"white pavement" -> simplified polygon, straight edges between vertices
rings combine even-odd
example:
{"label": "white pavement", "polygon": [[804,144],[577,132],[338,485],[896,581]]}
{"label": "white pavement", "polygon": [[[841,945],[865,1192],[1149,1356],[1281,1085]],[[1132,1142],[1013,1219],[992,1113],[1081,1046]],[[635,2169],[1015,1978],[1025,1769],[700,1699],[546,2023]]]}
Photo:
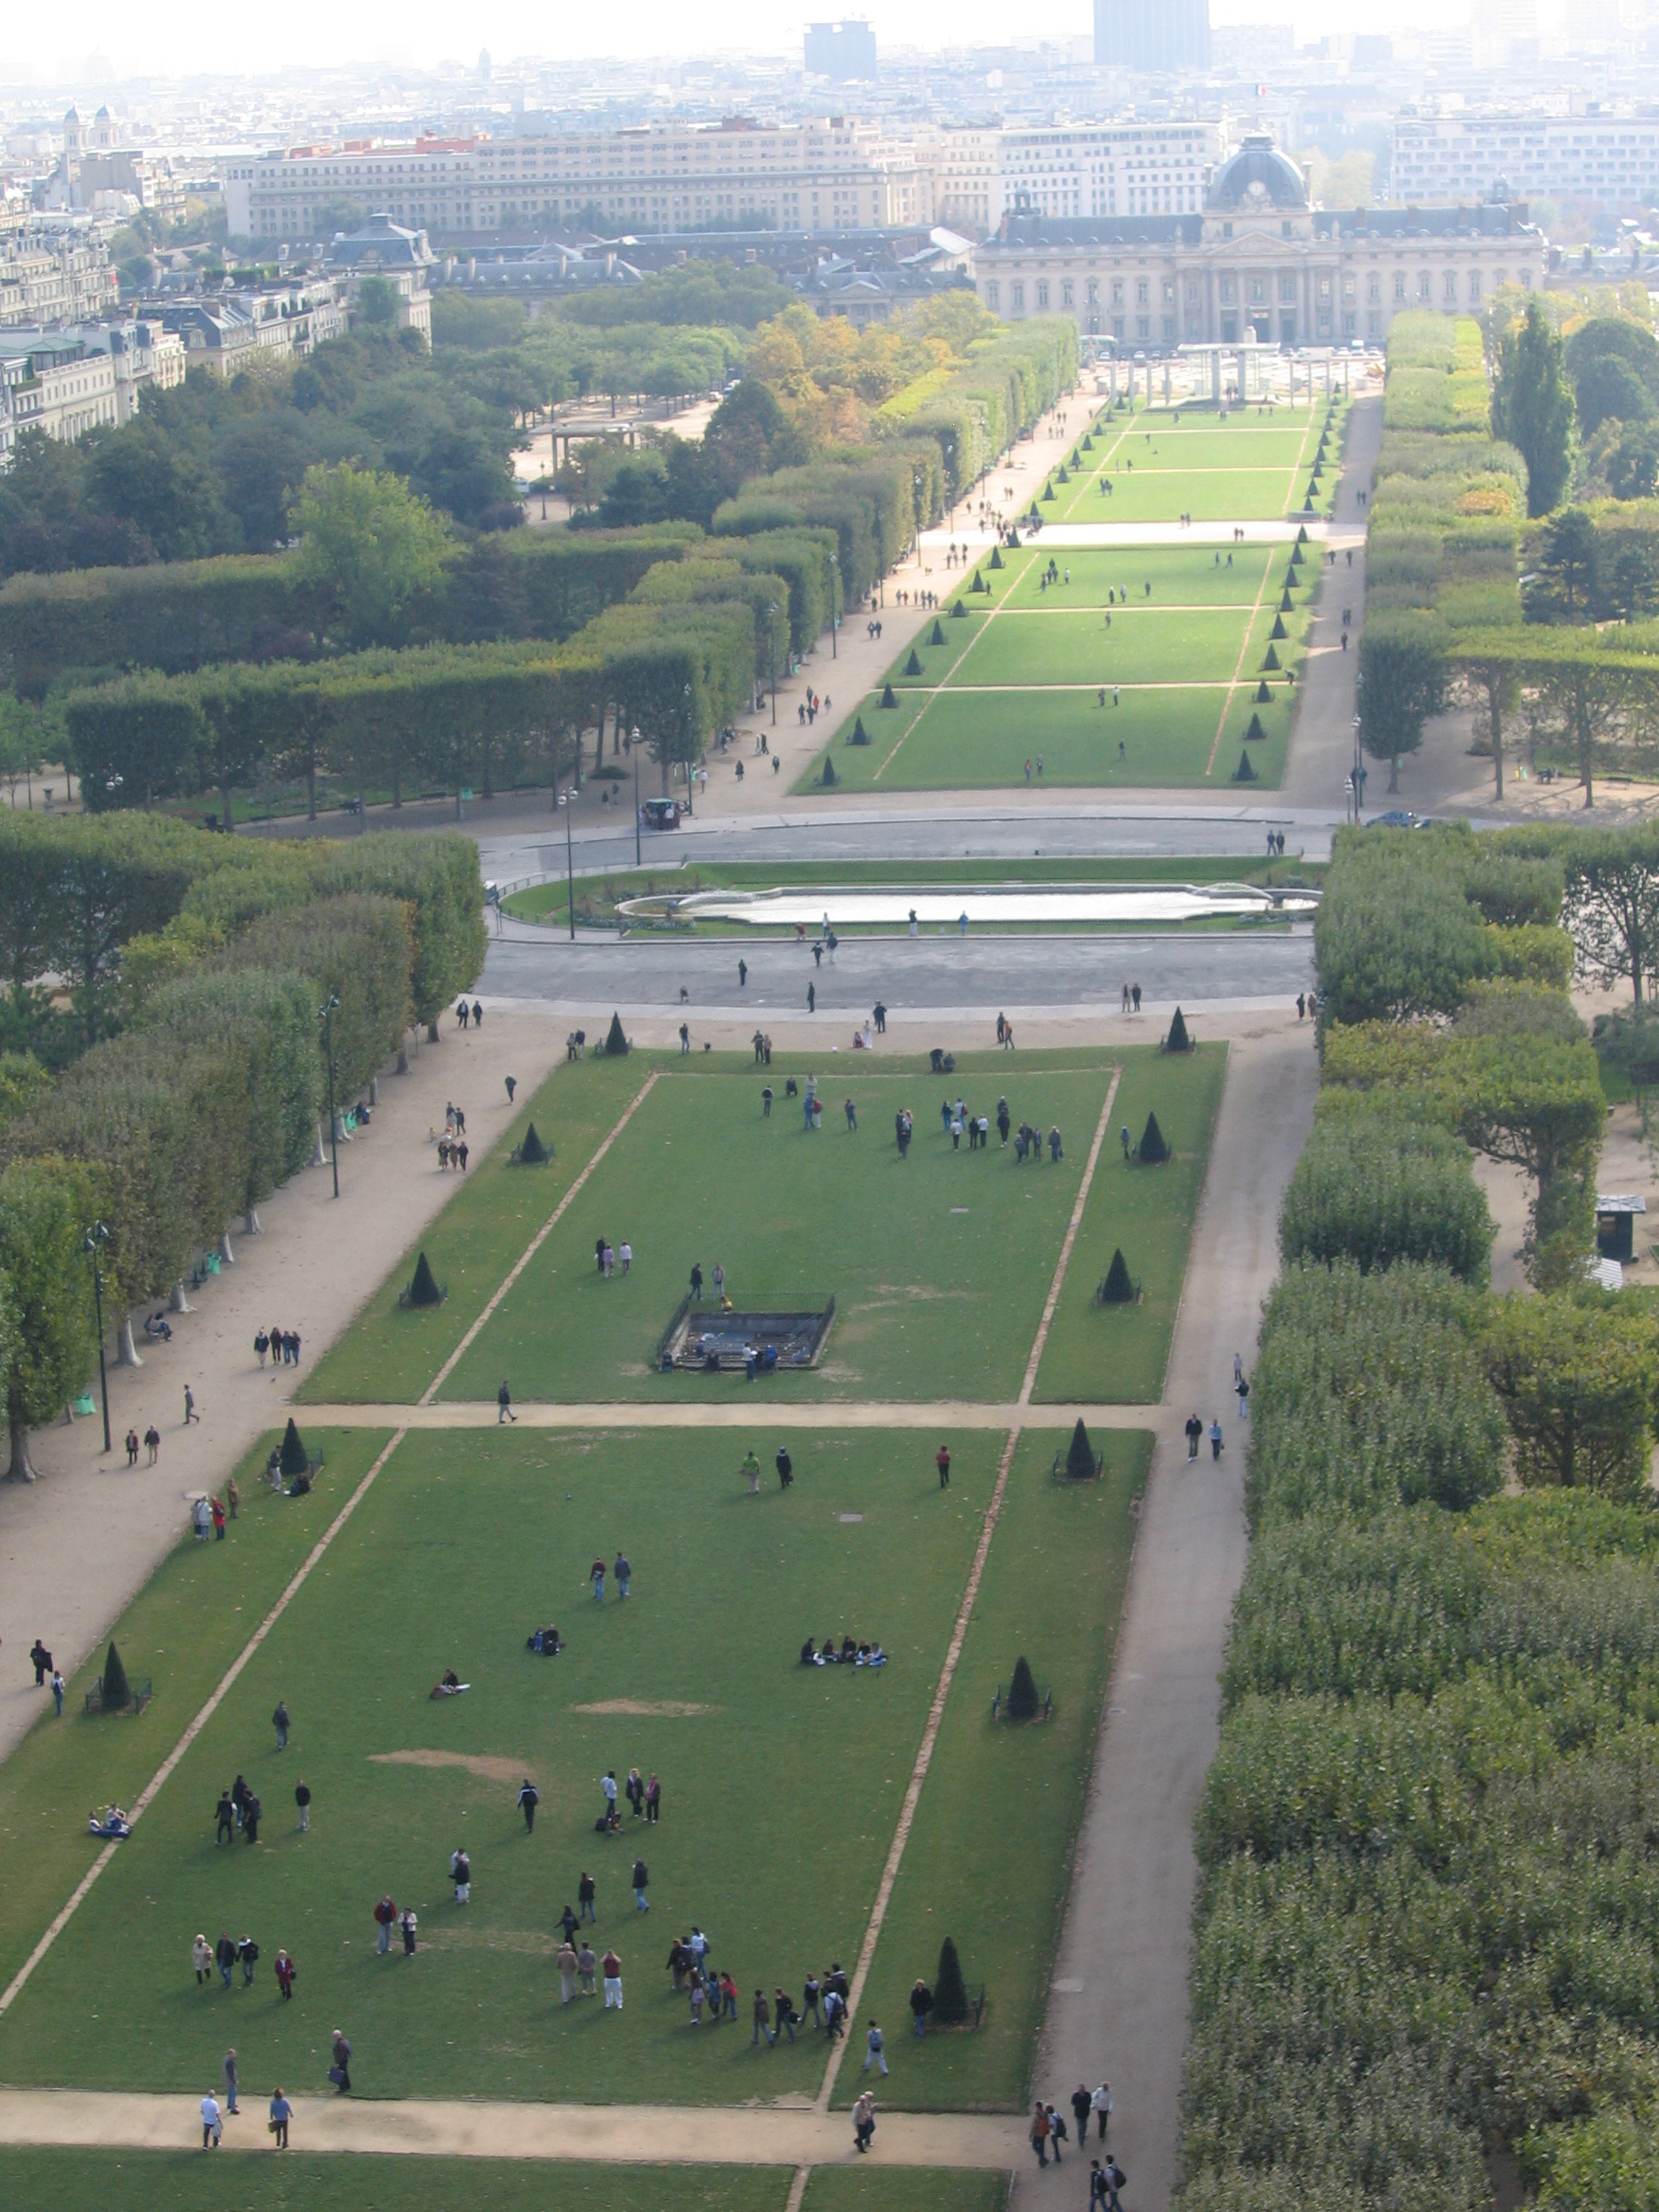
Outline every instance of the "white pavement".
{"label": "white pavement", "polygon": [[[1319,1073],[1309,1032],[1277,1029],[1235,1038],[1180,1310],[1100,1738],[1033,2087],[1063,2111],[1073,2087],[1109,2079],[1116,2106],[1109,2141],[1133,2182],[1135,2212],[1164,2212],[1175,2187],[1191,1918],[1197,1880],[1192,1825],[1218,1735],[1218,1671],[1247,1549],[1243,1513],[1243,1450],[1231,1395],[1232,1353],[1253,1366],[1260,1307],[1278,1271],[1277,1222],[1282,1194],[1310,1126]],[[1206,1443],[1197,1464],[1188,1464],[1182,1427],[1191,1412],[1220,1418],[1229,1446],[1218,1467]],[[1014,2205],[1031,2204],[1048,2183],[1022,2165],[1017,2168]]]}

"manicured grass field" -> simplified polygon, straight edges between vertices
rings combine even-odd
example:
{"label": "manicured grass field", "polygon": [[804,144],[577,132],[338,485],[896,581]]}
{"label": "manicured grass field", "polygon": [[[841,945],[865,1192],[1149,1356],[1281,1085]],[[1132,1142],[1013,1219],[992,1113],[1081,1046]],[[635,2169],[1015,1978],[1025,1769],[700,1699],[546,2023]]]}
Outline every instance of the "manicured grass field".
{"label": "manicured grass field", "polygon": [[951,2169],[924,2170],[881,2167],[880,2100],[878,2097],[877,2136],[869,2162],[857,2166],[819,2167],[812,2169],[803,2201],[803,2212],[915,2212],[920,2206],[928,2212],[1004,2212],[1009,2198],[1009,2177],[1005,2173]]}
{"label": "manicured grass field", "polygon": [[[1224,423],[1214,410],[1182,404],[1108,414],[1096,422],[1093,453],[1083,453],[1068,484],[1058,483],[1058,463],[1049,475],[1055,498],[1038,502],[1046,520],[1123,523],[1176,520],[1187,514],[1198,522],[1279,520],[1301,512],[1328,406],[1322,396],[1311,404],[1233,407]],[[1342,411],[1340,402],[1316,511],[1328,512],[1340,458]]]}
{"label": "manicured grass field", "polygon": [[[1256,778],[1271,787],[1281,774],[1294,700],[1289,672],[1300,665],[1319,569],[1310,558],[1293,565],[1288,546],[1048,550],[1038,544],[1008,555],[1003,570],[978,569],[988,592],[974,594],[966,578],[949,602],[968,610],[960,618],[948,611],[893,660],[886,678],[895,705],[884,708],[880,685],[854,703],[821,759],[802,775],[796,791],[823,789],[823,761],[831,761],[838,784],[852,789],[998,787],[1039,779],[1061,785],[1224,784],[1235,775],[1253,715],[1263,732],[1249,747]],[[1264,665],[1272,643],[1279,671]],[[868,744],[852,742],[860,724]],[[1292,605],[1280,613],[1287,584]],[[1052,561],[1058,579],[1044,583]]]}
{"label": "manicured grass field", "polygon": [[[113,2207],[137,2206],[143,2212],[782,2212],[793,2177],[779,2168],[581,2165],[550,2161],[307,2154],[299,2147],[301,2123],[295,2121],[289,2153],[248,2159],[224,2148],[216,2155],[112,2150],[76,2151],[0,2148],[0,2199],[25,2212],[111,2212]],[[991,2212],[1006,2199],[1004,2176],[928,2175],[929,2203],[951,2212]],[[264,2102],[245,2100],[246,2117],[228,2125],[227,2144],[242,2140],[238,2127],[265,2149]],[[954,2184],[977,2185],[989,2179],[1002,2194],[951,2193]],[[853,2212],[866,2200],[857,2191],[834,2198],[836,2212]]]}
{"label": "manicured grass field", "polygon": [[[1137,1050],[1126,1054],[1108,1142],[1103,1152],[1034,1388],[1034,1399],[1048,1401],[1143,1403],[1160,1398],[1194,1222],[1202,1190],[1226,1065],[1225,1045],[1200,1043],[1188,1057]],[[1129,1128],[1132,1147],[1138,1145],[1150,1110],[1176,1156],[1160,1165],[1125,1164],[1119,1132]],[[1097,1306],[1092,1297],[1120,1247],[1142,1295],[1133,1305]],[[1171,1221],[1182,1222],[1188,1233],[1178,1241],[1168,1233]]]}
{"label": "manicured grass field", "polygon": [[[1104,1431],[1091,1439],[1107,1462],[1101,1482],[1074,1484],[1049,1472],[1069,1435],[1034,1430],[1023,1435],[932,1765],[873,1961],[863,2010],[883,2024],[892,2078],[877,2090],[884,2100],[915,2107],[1016,2106],[1023,2101],[1048,1991],[1133,1544],[1133,1516],[1151,1461],[1151,1435]],[[918,1972],[932,1983],[943,1937],[956,1941],[971,1998],[983,1988],[987,2008],[979,2028],[914,2038],[907,1997]],[[1023,1653],[1042,1692],[1054,1692],[1053,1717],[1024,1728],[990,1717],[993,1697]],[[849,2105],[864,2079],[848,2057],[836,2082],[837,2102]]]}
{"label": "manicured grass field", "polygon": [[[772,1437],[741,1434],[416,1434],[405,1440],[0,2025],[0,2079],[199,2093],[234,2041],[251,2106],[278,2079],[293,2093],[320,2093],[334,2025],[350,2035],[358,2094],[725,2102],[816,2089],[824,2062],[821,2037],[757,2048],[744,2032],[750,1992],[857,1955],[1005,1442],[994,1431],[954,1437],[951,1488],[938,1487],[930,1437],[872,1431],[793,1438],[796,1483],[750,1497],[737,1463],[750,1441],[769,1462]],[[906,1866],[921,1897],[974,1926],[994,1960],[999,2006],[1029,2024],[1041,2002],[1066,1844],[1128,1551],[1128,1504],[1146,1468],[1145,1438],[1112,1435],[1106,1483],[1079,1491],[1048,1482],[1057,1433],[1022,1446],[959,1676],[965,1733],[955,1735],[956,1691]],[[599,1938],[623,1955],[626,2009],[607,2014],[596,1998],[561,2005],[553,1964],[557,1915],[586,1866],[599,1880]],[[671,1936],[696,1922],[744,1993],[738,2024],[694,2028],[662,1966]],[[1057,1688],[1058,1718],[1029,1735],[983,1735],[977,1711],[1021,1650]],[[635,1765],[663,1778],[662,1823],[596,1837],[600,1775]],[[264,1952],[252,1987],[197,1987],[187,1954],[196,1931],[254,1935]],[[884,1671],[801,1668],[799,1640],[847,1632],[881,1639],[892,1656]],[[240,1771],[266,1806],[258,1847],[214,1844],[214,1798]],[[1056,1799],[1036,1835],[1020,1820],[986,1818],[984,1837],[963,1835],[962,1808],[1017,1802],[1057,1753]],[[375,1955],[371,1906],[384,1890],[420,1914],[418,1955]],[[632,1596],[597,1606],[584,1588],[587,1560],[623,1544],[632,1559]],[[901,1942],[890,1923],[882,1974],[932,1973],[938,1948],[930,1923]],[[1000,2056],[975,2060],[975,2081],[1021,2086],[1013,2029]],[[447,1860],[459,1842],[472,1855],[471,1904],[450,1900]],[[528,1627],[556,1618],[568,1647],[554,1661],[524,1650]],[[295,2001],[280,2002],[270,1967],[280,1942],[300,1967]],[[240,1585],[246,1571],[230,1546],[206,1547],[201,1567]],[[52,1735],[59,1760],[110,1725],[76,1720]],[[296,1832],[290,1790],[302,1774],[316,1795],[309,1834]],[[428,1687],[450,1664],[474,1686],[465,1698],[432,1701]],[[522,1773],[543,1792],[533,1836],[514,1804]],[[294,1717],[290,1747],[278,1754],[267,1717],[280,1695]],[[629,1895],[635,1852],[650,1864],[648,1918]],[[900,2050],[886,2101],[911,2101],[908,2051]],[[1032,1547],[1066,1570],[1034,1578]]]}

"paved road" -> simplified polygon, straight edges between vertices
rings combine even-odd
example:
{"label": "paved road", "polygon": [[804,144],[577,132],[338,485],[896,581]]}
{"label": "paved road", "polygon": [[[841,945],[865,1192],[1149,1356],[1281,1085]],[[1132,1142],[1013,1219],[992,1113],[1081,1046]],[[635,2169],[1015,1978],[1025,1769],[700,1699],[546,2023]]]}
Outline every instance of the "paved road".
{"label": "paved road", "polygon": [[[1267,999],[1287,1003],[1311,986],[1312,933],[1304,927],[1285,933],[1211,932],[1176,935],[873,937],[843,939],[835,957],[816,968],[805,945],[768,941],[632,939],[575,942],[524,927],[491,944],[481,989],[491,999],[538,1001],[595,1024],[615,1006],[628,1018],[677,1011],[683,986],[690,994],[685,1013],[695,1028],[699,1019],[805,1016],[809,982],[827,1028],[866,1017],[878,997],[898,1018],[939,1010],[1006,1012],[1015,1023],[1047,1011],[1116,1012],[1123,981],[1139,982],[1148,1009]],[[748,984],[739,988],[738,957],[748,962]]]}

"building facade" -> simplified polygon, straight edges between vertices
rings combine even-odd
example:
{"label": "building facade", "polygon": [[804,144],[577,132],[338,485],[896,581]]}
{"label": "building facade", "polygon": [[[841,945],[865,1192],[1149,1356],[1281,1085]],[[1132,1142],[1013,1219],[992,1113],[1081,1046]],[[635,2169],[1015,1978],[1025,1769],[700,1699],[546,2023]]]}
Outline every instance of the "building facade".
{"label": "building facade", "polygon": [[821,75],[837,82],[874,79],[878,73],[875,29],[862,18],[809,23],[804,34],[804,64],[806,74]]}
{"label": "building facade", "polygon": [[1209,182],[1224,147],[1219,123],[1194,119],[1182,122],[1073,124],[1041,127],[986,125],[941,129],[917,143],[917,157],[931,172],[934,220],[983,237],[994,230],[1008,212],[1058,217],[1193,212],[1201,209]]}
{"label": "building facade", "polygon": [[37,334],[33,343],[14,352],[9,343],[0,343],[0,380],[6,386],[12,442],[33,431],[63,441],[73,441],[96,427],[116,424],[118,409],[113,362],[110,352],[89,347],[80,336],[65,331]]}
{"label": "building facade", "polygon": [[1139,74],[1187,74],[1208,72],[1212,60],[1208,0],[1095,0],[1095,64]]}
{"label": "building facade", "polygon": [[1488,205],[1454,210],[1324,210],[1311,207],[1304,173],[1262,134],[1251,134],[1215,173],[1200,214],[1067,219],[1012,215],[974,257],[975,286],[984,306],[1009,318],[1059,312],[1074,316],[1080,331],[1133,350],[1170,350],[1182,343],[1241,343],[1249,331],[1259,342],[1290,347],[1382,342],[1395,315],[1409,308],[1468,313],[1504,283],[1542,287],[1546,243],[1519,208]]}
{"label": "building facade", "polygon": [[0,233],[0,329],[46,327],[93,319],[113,310],[118,298],[118,277],[109,264],[106,247],[85,222],[63,225],[31,220]]}
{"label": "building facade", "polygon": [[1659,112],[1552,117],[1531,113],[1500,112],[1426,117],[1404,112],[1395,120],[1392,131],[1392,177],[1395,198],[1406,204],[1465,203],[1490,198],[1581,199],[1613,210],[1650,206],[1659,200]]}

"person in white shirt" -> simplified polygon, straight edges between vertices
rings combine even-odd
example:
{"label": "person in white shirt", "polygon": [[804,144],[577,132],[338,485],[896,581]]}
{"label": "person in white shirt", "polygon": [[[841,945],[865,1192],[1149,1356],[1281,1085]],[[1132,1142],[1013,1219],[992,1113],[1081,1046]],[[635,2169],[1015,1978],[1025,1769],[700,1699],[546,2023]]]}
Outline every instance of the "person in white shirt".
{"label": "person in white shirt", "polygon": [[201,2099],[200,2109],[203,2129],[203,2149],[220,2147],[222,2130],[220,2107],[216,2096],[210,2091]]}
{"label": "person in white shirt", "polygon": [[1109,2084],[1103,2082],[1092,2091],[1090,2102],[1097,2118],[1098,2138],[1103,2141],[1106,2136],[1109,2119],[1113,2110],[1114,2100]]}

